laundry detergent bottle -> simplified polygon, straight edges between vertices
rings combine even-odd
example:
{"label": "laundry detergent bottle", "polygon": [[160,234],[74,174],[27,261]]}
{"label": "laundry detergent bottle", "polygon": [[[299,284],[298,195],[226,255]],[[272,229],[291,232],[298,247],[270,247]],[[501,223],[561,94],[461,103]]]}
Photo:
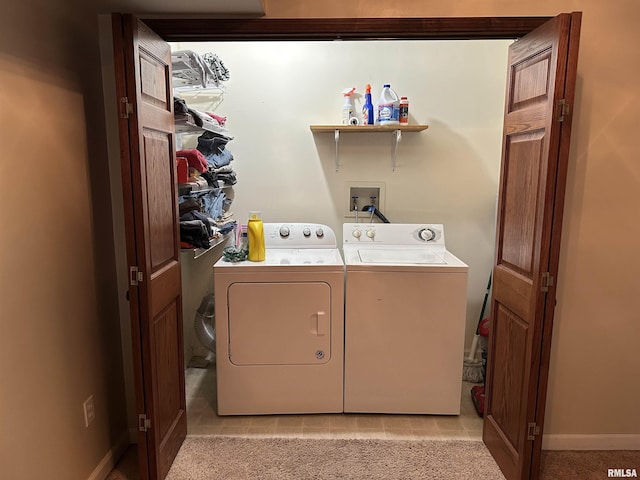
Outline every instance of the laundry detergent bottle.
{"label": "laundry detergent bottle", "polygon": [[251,211],[249,214],[249,218],[247,227],[248,231],[248,259],[251,261],[264,261],[266,256],[265,242],[263,222],[260,216],[262,214],[258,211]]}
{"label": "laundry detergent bottle", "polygon": [[378,105],[378,123],[381,125],[395,125],[399,124],[399,106],[400,100],[395,91],[391,89],[390,84],[384,84],[383,88],[380,95]]}

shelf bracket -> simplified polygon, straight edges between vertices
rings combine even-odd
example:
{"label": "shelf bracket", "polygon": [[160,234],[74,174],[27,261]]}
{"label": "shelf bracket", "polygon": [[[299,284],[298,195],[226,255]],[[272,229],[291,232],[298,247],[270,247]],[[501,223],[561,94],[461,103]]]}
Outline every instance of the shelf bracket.
{"label": "shelf bracket", "polygon": [[335,167],[337,173],[339,170],[339,145],[340,131],[339,129],[335,129],[334,135],[335,141]]}
{"label": "shelf bracket", "polygon": [[398,145],[401,142],[402,138],[402,130],[398,129],[394,131],[394,138],[392,156],[392,171],[395,172],[396,166],[396,160]]}

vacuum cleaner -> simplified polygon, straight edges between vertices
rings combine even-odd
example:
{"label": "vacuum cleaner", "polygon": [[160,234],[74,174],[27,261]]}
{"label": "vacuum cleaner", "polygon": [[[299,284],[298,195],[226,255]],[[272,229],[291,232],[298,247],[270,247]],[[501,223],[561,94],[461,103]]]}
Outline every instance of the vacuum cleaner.
{"label": "vacuum cleaner", "polygon": [[[484,383],[481,385],[476,385],[471,388],[471,398],[478,415],[482,417],[484,415],[485,399],[485,387]],[[488,340],[490,325],[490,318],[485,318],[480,323],[478,327],[478,332],[480,336]],[[485,382],[486,380],[486,372],[487,352],[486,348],[483,348],[481,353],[482,363],[482,375]],[[485,346],[487,343],[485,340]]]}

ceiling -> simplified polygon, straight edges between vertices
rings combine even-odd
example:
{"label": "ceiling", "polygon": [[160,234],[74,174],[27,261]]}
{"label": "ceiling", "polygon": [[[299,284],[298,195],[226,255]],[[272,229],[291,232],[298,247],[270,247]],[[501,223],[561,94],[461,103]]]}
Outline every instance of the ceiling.
{"label": "ceiling", "polygon": [[200,16],[244,16],[259,17],[265,14],[263,0],[146,0],[94,0],[100,14],[115,12],[122,13],[170,15],[192,14],[196,13]]}

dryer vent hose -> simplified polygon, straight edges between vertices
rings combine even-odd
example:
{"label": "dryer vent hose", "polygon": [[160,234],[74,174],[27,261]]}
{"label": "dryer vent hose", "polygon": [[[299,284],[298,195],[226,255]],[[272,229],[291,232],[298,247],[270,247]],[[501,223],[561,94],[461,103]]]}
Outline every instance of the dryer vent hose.
{"label": "dryer vent hose", "polygon": [[203,346],[214,354],[215,354],[215,325],[214,294],[208,294],[203,298],[195,316],[194,325],[197,337]]}

